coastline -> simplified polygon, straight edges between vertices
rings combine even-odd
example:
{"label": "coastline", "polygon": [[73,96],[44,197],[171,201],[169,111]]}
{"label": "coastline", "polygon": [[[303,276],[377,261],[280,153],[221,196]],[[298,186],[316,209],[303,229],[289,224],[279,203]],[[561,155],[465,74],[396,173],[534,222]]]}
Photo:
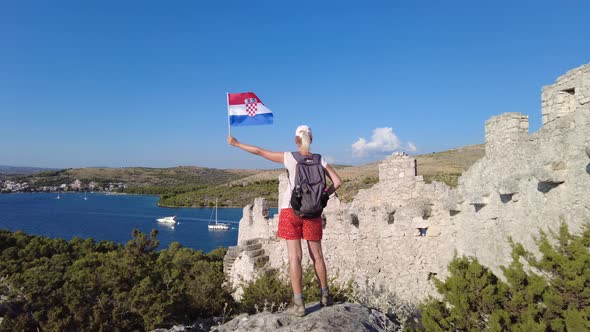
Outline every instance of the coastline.
{"label": "coastline", "polygon": [[[212,209],[202,208],[181,208],[165,210],[156,205],[157,197],[144,195],[119,195],[109,196],[102,194],[88,195],[88,200],[83,200],[84,194],[61,195],[61,199],[57,199],[55,194],[37,193],[28,195],[22,194],[0,196],[0,210],[2,214],[0,221],[0,229],[5,228],[12,231],[21,230],[30,234],[40,235],[56,238],[70,239],[77,236],[83,238],[91,237],[98,241],[109,240],[122,244],[126,244],[133,229],[148,233],[155,228],[159,231],[159,240],[162,248],[168,247],[171,242],[178,242],[187,247],[209,251],[219,246],[225,247],[235,245],[237,240],[237,231],[233,229],[227,232],[214,234],[207,232],[207,224],[210,220]],[[243,213],[243,209],[219,208],[219,220],[230,221],[236,230]],[[179,224],[173,229],[157,222],[158,218],[176,214]]]}
{"label": "coastline", "polygon": [[[0,194],[58,194],[56,193],[63,194],[84,194],[84,191],[47,191],[18,191],[16,192],[0,192]],[[132,196],[130,195],[137,196],[159,196],[161,195],[139,194],[130,193],[98,192],[85,192],[88,194],[94,195],[117,196]]]}
{"label": "coastline", "polygon": [[[95,195],[114,196],[140,196],[159,197],[162,195],[139,194],[131,193],[109,192],[87,192],[87,194]],[[67,192],[59,192],[55,191],[47,192],[36,191],[34,192],[4,192],[0,193],[1,194],[13,195],[24,194],[56,194],[58,193],[63,195],[82,194],[85,192],[75,192],[71,191]],[[175,209],[176,208],[199,209],[204,209],[215,208],[208,206],[182,206],[166,205],[158,203],[155,204],[161,208]],[[241,206],[219,206],[218,209],[241,209],[245,207],[240,205]],[[278,206],[269,206],[272,210],[273,208],[277,210]]]}
{"label": "coastline", "polygon": [[[210,209],[215,207],[207,206],[173,206],[165,205],[158,203],[157,202],[157,206],[163,208],[183,208],[202,209]],[[222,209],[227,208],[230,209],[241,209],[245,207],[243,206],[223,206],[217,208]],[[270,209],[278,209],[278,206],[269,206]]]}

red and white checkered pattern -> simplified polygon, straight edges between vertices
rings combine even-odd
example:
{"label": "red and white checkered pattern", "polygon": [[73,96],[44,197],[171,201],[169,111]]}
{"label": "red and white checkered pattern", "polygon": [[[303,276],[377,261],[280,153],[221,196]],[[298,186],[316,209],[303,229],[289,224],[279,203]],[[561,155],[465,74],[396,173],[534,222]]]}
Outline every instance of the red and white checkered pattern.
{"label": "red and white checkered pattern", "polygon": [[249,117],[252,117],[256,115],[257,111],[257,102],[253,102],[251,103],[246,103],[246,110],[248,114]]}

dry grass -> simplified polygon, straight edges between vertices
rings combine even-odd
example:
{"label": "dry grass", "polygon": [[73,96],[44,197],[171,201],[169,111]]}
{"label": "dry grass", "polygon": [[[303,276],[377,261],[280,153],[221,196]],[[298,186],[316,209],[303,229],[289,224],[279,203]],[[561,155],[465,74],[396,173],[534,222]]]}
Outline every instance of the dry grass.
{"label": "dry grass", "polygon": [[472,145],[446,151],[417,156],[417,161],[418,175],[423,175],[425,182],[430,183],[433,181],[443,182],[452,187],[456,187],[458,183],[458,179],[464,171],[485,155],[484,145]]}
{"label": "dry grass", "polygon": [[481,145],[472,145],[446,151],[416,156],[418,167],[418,174],[421,175],[430,176],[438,174],[448,174],[461,173],[466,170],[478,160],[485,155],[484,145],[480,144]]}

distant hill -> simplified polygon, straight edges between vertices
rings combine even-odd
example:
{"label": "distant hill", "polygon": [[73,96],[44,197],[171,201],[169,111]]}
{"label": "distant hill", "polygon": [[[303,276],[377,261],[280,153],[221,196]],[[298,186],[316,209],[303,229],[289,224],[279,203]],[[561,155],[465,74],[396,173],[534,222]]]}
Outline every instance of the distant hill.
{"label": "distant hill", "polygon": [[[159,194],[161,206],[189,206],[196,207],[212,205],[218,198],[220,206],[235,206],[240,207],[251,203],[255,197],[266,197],[271,205],[277,205],[278,183],[277,178],[285,169],[263,170],[219,169],[191,166],[181,166],[169,168],[129,167],[125,168],[85,168],[44,171],[19,178],[39,186],[56,186],[72,183],[76,178],[86,185],[92,180],[100,186],[111,183],[124,183],[127,187],[123,192],[141,194]],[[472,145],[446,151],[426,154],[416,156],[418,167],[418,175],[423,175],[426,182],[439,181],[454,187],[461,174],[485,154],[484,145]],[[360,189],[369,188],[378,181],[378,162],[358,166],[334,166],[344,182],[338,193],[342,201],[351,201]]]}
{"label": "distant hill", "polygon": [[418,168],[418,175],[423,175],[426,182],[429,183],[433,181],[437,181],[444,182],[453,187],[457,186],[457,181],[461,174],[485,155],[485,147],[482,143],[477,145],[472,145],[440,152],[432,153],[416,156]]}
{"label": "distant hill", "polygon": [[216,185],[256,174],[262,171],[256,170],[243,170],[237,169],[229,170],[189,166],[178,166],[180,167],[164,168],[130,167],[124,168],[87,168],[69,169],[46,171],[30,175],[23,179],[31,182],[38,186],[57,186],[61,184],[67,184],[71,183],[77,179],[85,183],[93,181],[100,185],[111,183],[125,183],[129,188],[140,187],[165,187],[188,186],[199,186]]}
{"label": "distant hill", "polygon": [[[219,198],[220,206],[244,206],[252,203],[255,197],[265,197],[271,205],[277,206],[278,186],[277,177],[286,170],[282,169],[270,170],[261,171],[253,175],[235,180],[223,185],[170,195],[160,197],[160,204],[168,206],[206,206],[212,204],[215,198]],[[457,186],[457,181],[461,174],[482,157],[485,153],[484,145],[472,145],[446,151],[426,154],[416,156],[418,167],[418,175],[422,175],[427,183],[438,181],[446,183],[452,187]],[[378,182],[378,162],[358,166],[334,166],[344,182],[338,192],[340,199],[346,202],[351,201],[360,189],[366,189]]]}
{"label": "distant hill", "polygon": [[46,168],[28,167],[24,167],[10,166],[0,165],[0,174],[11,175],[27,175],[49,170],[56,170],[52,168]]}

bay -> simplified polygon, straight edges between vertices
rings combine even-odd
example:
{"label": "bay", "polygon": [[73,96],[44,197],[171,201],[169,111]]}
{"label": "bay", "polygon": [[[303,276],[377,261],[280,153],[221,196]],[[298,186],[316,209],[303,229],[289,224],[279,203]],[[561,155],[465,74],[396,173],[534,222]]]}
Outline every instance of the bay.
{"label": "bay", "polygon": [[[59,200],[56,193],[16,193],[0,195],[0,229],[7,229],[11,231],[21,230],[29,234],[69,240],[74,237],[91,238],[97,241],[108,240],[123,244],[130,240],[132,230],[136,228],[148,234],[153,229],[158,229],[159,249],[167,248],[171,242],[178,242],[183,246],[207,252],[221,246],[225,247],[236,245],[237,241],[239,220],[242,216],[242,208],[218,208],[218,221],[231,224],[231,229],[226,231],[209,231],[207,225],[214,212],[215,208],[162,208],[157,206],[158,196],[134,195],[108,195],[88,192],[86,201],[83,193],[62,193]],[[176,215],[178,223],[174,228],[158,223],[157,218]],[[271,209],[271,214],[276,213],[276,209]]]}

